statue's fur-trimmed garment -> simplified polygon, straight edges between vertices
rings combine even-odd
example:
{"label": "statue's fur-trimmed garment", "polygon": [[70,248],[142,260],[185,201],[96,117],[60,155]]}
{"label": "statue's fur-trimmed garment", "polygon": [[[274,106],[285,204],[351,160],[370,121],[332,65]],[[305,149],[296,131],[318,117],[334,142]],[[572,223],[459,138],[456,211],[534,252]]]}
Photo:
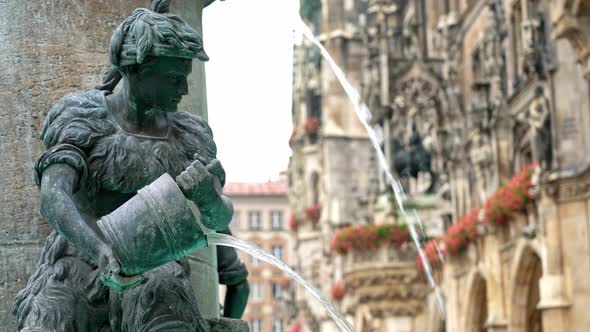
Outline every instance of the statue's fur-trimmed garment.
{"label": "statue's fur-trimmed garment", "polygon": [[[109,197],[109,192],[131,196],[166,172],[175,177],[191,164],[196,153],[209,162],[216,157],[216,148],[208,124],[196,115],[183,112],[167,113],[169,130],[164,137],[150,137],[127,133],[117,124],[108,108],[104,91],[90,90],[67,95],[52,108],[45,121],[41,137],[47,149],[35,165],[36,179],[39,185],[44,170],[54,163],[65,163],[77,170],[80,178],[77,191],[73,198],[82,215],[94,220],[111,211],[101,211],[96,197]],[[140,285],[120,293],[109,289],[100,282],[98,264],[54,231],[48,238],[35,271],[25,288],[16,297],[13,310],[17,318],[18,329],[24,331],[99,331],[110,324],[112,331],[156,331],[164,329],[178,331],[206,331],[207,325],[199,314],[190,281],[190,269],[187,260],[172,262],[145,273],[145,279]]]}

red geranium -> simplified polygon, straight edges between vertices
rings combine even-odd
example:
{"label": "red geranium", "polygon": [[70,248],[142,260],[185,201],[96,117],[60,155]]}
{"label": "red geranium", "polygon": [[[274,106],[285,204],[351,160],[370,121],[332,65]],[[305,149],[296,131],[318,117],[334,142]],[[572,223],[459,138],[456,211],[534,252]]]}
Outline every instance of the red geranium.
{"label": "red geranium", "polygon": [[341,300],[346,294],[345,285],[345,283],[343,279],[341,279],[332,285],[331,290],[332,299],[336,300],[337,301]]}
{"label": "red geranium", "polygon": [[478,217],[479,213],[479,209],[473,209],[469,214],[460,218],[458,222],[449,227],[446,233],[443,237],[443,241],[447,252],[452,255],[459,253],[477,238],[477,226],[479,222]]}
{"label": "red geranium", "polygon": [[[438,266],[438,264],[442,259],[443,252],[439,246],[438,241],[433,239],[429,241],[424,245],[423,250],[426,259],[429,265],[434,268]],[[417,266],[420,271],[424,272],[424,263],[423,265],[420,255],[417,258]]]}
{"label": "red geranium", "polygon": [[308,134],[314,134],[318,132],[320,126],[320,122],[319,118],[315,117],[308,117],[305,122],[304,125],[305,132]]}
{"label": "red geranium", "polygon": [[498,189],[484,204],[484,221],[488,223],[492,223],[500,225],[506,224],[516,212],[524,212],[528,203],[532,200],[531,191],[532,184],[531,180],[536,164],[532,164],[523,168],[521,172],[513,176],[511,180],[503,186]]}
{"label": "red geranium", "polygon": [[321,211],[321,206],[318,204],[316,204],[306,208],[305,213],[306,217],[315,223],[319,222]]}
{"label": "red geranium", "polygon": [[[524,167],[520,172],[513,176],[509,182],[499,188],[483,205],[483,221],[487,223],[491,223],[499,225],[504,225],[513,219],[514,214],[526,211],[527,204],[532,201],[531,190],[532,184],[531,179],[537,164],[531,164]],[[474,208],[470,214],[462,217],[454,224],[449,228],[443,237],[446,253],[454,255],[462,251],[472,242],[477,238],[477,226],[480,222],[479,218],[480,210]]]}
{"label": "red geranium", "polygon": [[299,322],[295,322],[292,326],[289,327],[288,332],[300,332],[302,327],[302,323],[298,321]]}
{"label": "red geranium", "polygon": [[297,220],[294,214],[291,214],[291,215],[288,221],[288,225],[290,230],[292,231],[296,231],[298,226]]}
{"label": "red geranium", "polygon": [[383,245],[395,245],[398,249],[404,244],[410,241],[409,230],[405,224],[379,225],[367,224],[369,225],[358,225],[346,227],[337,230],[334,234],[331,241],[331,248],[337,253],[344,254],[351,250],[359,251],[374,250]]}

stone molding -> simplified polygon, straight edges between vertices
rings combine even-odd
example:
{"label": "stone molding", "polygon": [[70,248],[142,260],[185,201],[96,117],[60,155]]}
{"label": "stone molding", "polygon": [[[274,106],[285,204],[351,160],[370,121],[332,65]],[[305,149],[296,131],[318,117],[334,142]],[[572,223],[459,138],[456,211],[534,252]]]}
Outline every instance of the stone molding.
{"label": "stone molding", "polygon": [[344,303],[344,311],[353,314],[362,306],[366,307],[373,317],[410,316],[416,316],[424,310],[425,300],[430,291],[425,281],[417,270],[414,263],[396,267],[367,269],[363,271],[358,271],[347,274],[344,277],[347,289],[347,296]]}
{"label": "stone molding", "polygon": [[590,163],[574,168],[559,170],[552,173],[547,176],[544,182],[544,187],[546,194],[560,203],[590,198]]}
{"label": "stone molding", "polygon": [[564,288],[565,282],[563,275],[544,275],[540,280],[540,301],[536,308],[543,310],[553,309],[560,308],[568,308],[572,305],[570,300],[566,297]]}

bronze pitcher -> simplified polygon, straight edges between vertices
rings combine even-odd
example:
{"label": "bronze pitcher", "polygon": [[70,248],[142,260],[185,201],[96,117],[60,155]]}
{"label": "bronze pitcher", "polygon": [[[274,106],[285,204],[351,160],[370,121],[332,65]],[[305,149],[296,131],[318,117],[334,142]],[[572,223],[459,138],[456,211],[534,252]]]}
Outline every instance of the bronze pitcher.
{"label": "bronze pitcher", "polygon": [[106,241],[112,248],[121,265],[121,274],[126,275],[137,275],[174,260],[184,257],[193,251],[207,246],[207,241],[187,200],[172,177],[166,173],[149,185],[139,190],[137,194],[123,205],[111,213],[101,218],[98,222],[98,226]]}

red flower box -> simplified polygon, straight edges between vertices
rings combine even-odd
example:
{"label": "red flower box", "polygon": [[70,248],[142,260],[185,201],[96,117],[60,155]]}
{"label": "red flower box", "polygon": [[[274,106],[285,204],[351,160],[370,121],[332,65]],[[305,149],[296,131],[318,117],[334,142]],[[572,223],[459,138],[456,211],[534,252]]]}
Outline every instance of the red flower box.
{"label": "red flower box", "polygon": [[443,237],[443,241],[445,245],[446,252],[452,255],[455,255],[463,250],[472,242],[477,238],[477,226],[479,222],[478,218],[479,216],[479,209],[473,209],[469,214],[460,218],[458,222],[449,227],[446,233]]}
{"label": "red flower box", "polygon": [[359,251],[374,250],[383,245],[395,245],[398,249],[404,244],[411,241],[408,228],[405,224],[375,225],[370,224],[368,225],[360,225],[345,227],[338,230],[334,233],[331,242],[331,246],[332,250],[339,254],[345,254],[351,250]]}
{"label": "red flower box", "polygon": [[507,223],[515,213],[524,212],[528,203],[532,200],[531,191],[532,184],[531,179],[537,164],[532,164],[523,168],[523,170],[512,177],[510,181],[496,191],[484,204],[483,208],[484,212],[484,222],[502,225]]}
{"label": "red flower box", "polygon": [[318,132],[320,125],[320,120],[316,117],[308,117],[305,122],[304,125],[304,129],[307,134],[314,134]]}
{"label": "red flower box", "polygon": [[306,217],[312,221],[312,222],[317,223],[319,222],[321,213],[321,206],[318,204],[316,204],[306,208],[305,213]]}
{"label": "red flower box", "polygon": [[505,225],[512,219],[515,213],[525,212],[527,206],[533,199],[530,192],[532,185],[531,179],[537,164],[531,164],[524,167],[520,172],[513,176],[509,182],[499,188],[483,205],[482,209],[473,209],[470,214],[459,218],[458,222],[451,226],[443,237],[443,241],[445,245],[445,253],[451,255],[455,255],[459,253],[478,237],[477,226],[480,222],[479,218],[480,212],[483,212],[483,221],[490,224]]}

